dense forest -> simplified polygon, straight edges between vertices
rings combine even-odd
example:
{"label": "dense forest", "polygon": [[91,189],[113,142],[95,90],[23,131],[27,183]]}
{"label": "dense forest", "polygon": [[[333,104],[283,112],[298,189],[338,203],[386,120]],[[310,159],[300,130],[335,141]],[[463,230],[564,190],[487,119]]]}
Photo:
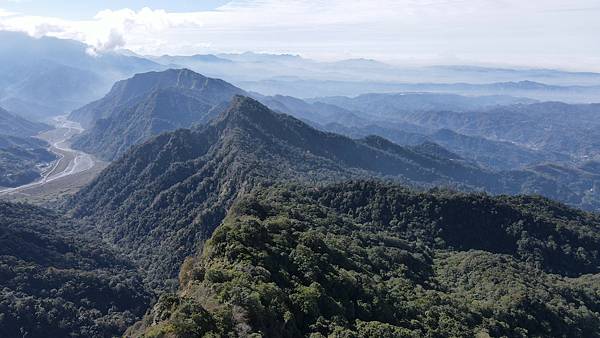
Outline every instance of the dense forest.
{"label": "dense forest", "polygon": [[0,337],[116,337],[145,312],[153,296],[145,287],[139,271],[128,261],[116,255],[103,244],[91,239],[92,235],[79,235],[81,228],[71,220],[65,220],[53,211],[23,204],[0,202],[0,300]]}
{"label": "dense forest", "polygon": [[183,129],[163,134],[134,148],[121,158],[110,165],[97,179],[71,199],[68,205],[74,216],[92,220],[109,239],[148,270],[148,279],[156,286],[165,286],[168,277],[176,278],[179,265],[185,257],[193,253],[201,242],[207,239],[222,220],[227,210],[238,194],[260,183],[268,184],[277,181],[322,182],[369,176],[391,176],[400,181],[432,181],[449,184],[455,179],[476,182],[497,178],[491,174],[469,165],[432,155],[432,149],[415,149],[400,147],[380,138],[370,138],[359,141],[333,134],[321,132],[290,116],[273,112],[253,99],[238,96],[227,110],[208,125],[192,129]]}
{"label": "dense forest", "polygon": [[493,197],[483,194],[467,194],[445,191],[415,192],[394,184],[358,181],[314,188],[291,185],[257,189],[237,201],[200,254],[185,261],[179,275],[181,288],[177,295],[163,295],[147,316],[128,331],[128,336],[163,337],[246,337],[475,337],[600,337],[600,255],[600,218],[539,197]]}

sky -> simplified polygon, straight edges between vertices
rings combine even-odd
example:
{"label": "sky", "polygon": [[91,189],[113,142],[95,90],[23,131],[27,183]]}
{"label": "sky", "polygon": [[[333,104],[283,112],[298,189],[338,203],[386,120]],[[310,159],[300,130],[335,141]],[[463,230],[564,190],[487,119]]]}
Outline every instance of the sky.
{"label": "sky", "polygon": [[392,63],[512,65],[600,71],[600,0],[268,0],[124,1],[112,0],[98,1],[0,0],[0,30],[24,31],[33,36],[52,36],[79,40],[91,46],[90,51],[97,53],[118,49],[128,49],[143,55],[185,55],[209,53],[246,51],[296,54],[315,59],[326,60],[354,58],[370,58]]}

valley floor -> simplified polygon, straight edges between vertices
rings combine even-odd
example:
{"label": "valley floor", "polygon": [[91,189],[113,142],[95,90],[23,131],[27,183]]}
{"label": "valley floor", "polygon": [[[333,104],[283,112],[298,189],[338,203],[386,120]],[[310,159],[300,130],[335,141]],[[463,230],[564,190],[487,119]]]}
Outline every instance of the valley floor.
{"label": "valley floor", "polygon": [[72,149],[70,145],[70,139],[84,130],[78,123],[69,120],[64,116],[58,116],[52,120],[56,128],[42,133],[37,136],[51,144],[49,150],[58,155],[59,159],[47,170],[43,174],[39,180],[17,187],[0,190],[0,198],[12,201],[25,201],[33,203],[45,203],[54,201],[62,196],[76,191],[92,179],[105,167],[106,163],[98,160],[93,156],[84,152]]}

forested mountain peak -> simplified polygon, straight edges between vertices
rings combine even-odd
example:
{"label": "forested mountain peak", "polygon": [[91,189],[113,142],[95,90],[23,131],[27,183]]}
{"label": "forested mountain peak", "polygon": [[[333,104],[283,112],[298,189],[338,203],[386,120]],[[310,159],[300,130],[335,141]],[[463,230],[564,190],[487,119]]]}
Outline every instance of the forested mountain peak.
{"label": "forested mountain peak", "polygon": [[106,160],[112,160],[124,153],[133,145],[140,143],[160,133],[181,128],[189,128],[198,123],[205,123],[224,109],[234,95],[244,93],[244,91],[222,80],[209,78],[187,69],[170,69],[162,72],[153,72],[138,74],[129,79],[116,83],[110,93],[103,98],[73,112],[70,116],[91,128],[77,138],[74,143],[74,147],[94,154]]}
{"label": "forested mountain peak", "polygon": [[137,74],[130,78],[116,82],[108,94],[101,99],[93,102],[71,113],[71,118],[91,127],[98,119],[111,117],[115,113],[132,106],[138,103],[154,92],[161,89],[172,88],[193,92],[196,97],[200,97],[206,103],[214,106],[230,99],[233,94],[244,93],[242,90],[220,79],[209,78],[188,69],[170,69],[163,71],[155,71]]}
{"label": "forested mountain peak", "polygon": [[180,88],[193,90],[201,92],[219,91],[224,90],[240,91],[238,88],[222,80],[205,77],[205,76],[184,68],[185,69],[170,69],[159,72],[155,71],[151,72],[137,74],[129,79],[117,82],[113,87],[109,95],[113,94],[120,95],[121,100],[126,100],[152,92],[158,89],[167,88]]}
{"label": "forested mountain peak", "polygon": [[498,179],[489,173],[425,153],[398,146],[387,149],[335,134],[319,131],[288,115],[273,112],[257,101],[247,97],[235,96],[229,107],[210,123],[190,130],[183,129],[163,134],[133,148],[110,166],[93,182],[78,193],[71,201],[71,207],[78,216],[91,217],[122,247],[136,251],[150,271],[150,279],[163,282],[177,272],[177,264],[197,245],[211,234],[238,193],[250,190],[256,185],[280,180],[304,182],[332,181],[364,176],[388,176],[404,182],[481,184]]}

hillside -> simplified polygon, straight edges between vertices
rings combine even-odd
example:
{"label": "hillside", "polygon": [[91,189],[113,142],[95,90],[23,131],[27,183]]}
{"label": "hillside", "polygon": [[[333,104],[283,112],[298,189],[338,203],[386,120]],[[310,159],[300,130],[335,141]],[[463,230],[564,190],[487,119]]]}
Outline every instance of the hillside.
{"label": "hillside", "polygon": [[289,114],[299,119],[316,123],[323,125],[333,123],[339,123],[348,126],[352,126],[368,124],[369,120],[364,117],[359,116],[353,112],[347,110],[334,105],[327,104],[319,102],[309,103],[303,100],[294,97],[278,95],[272,96],[265,96],[253,94],[256,99],[271,109],[278,112]]}
{"label": "hillside", "polygon": [[13,187],[29,183],[41,177],[41,172],[57,159],[57,155],[48,150],[48,145],[45,141],[35,138],[29,137],[25,138],[13,136],[8,136],[0,135],[0,187]]}
{"label": "hillside", "polygon": [[116,81],[132,75],[137,72],[162,69],[164,67],[143,58],[107,53],[90,53],[89,46],[78,41],[47,37],[35,38],[23,33],[4,31],[0,31],[0,43],[3,47],[0,51],[0,105],[23,116],[36,120],[41,120],[67,112],[100,97],[110,89],[110,85]]}
{"label": "hillside", "polygon": [[355,112],[362,112],[376,118],[395,120],[401,119],[401,115],[405,113],[436,111],[469,111],[519,103],[531,103],[536,101],[529,99],[498,95],[488,96],[464,96],[453,94],[425,93],[412,93],[384,94],[377,93],[360,95],[352,98],[340,96],[338,97],[323,97],[312,99],[309,102],[319,102],[334,105]]}
{"label": "hillside", "polygon": [[36,135],[42,131],[50,129],[48,125],[42,123],[32,122],[23,118],[0,107],[0,134],[4,135],[21,136],[21,137],[28,136],[32,136]]}
{"label": "hillside", "polygon": [[458,133],[449,129],[440,129],[432,132],[429,128],[423,127],[409,123],[390,123],[381,122],[358,126],[350,127],[335,123],[318,126],[322,129],[356,138],[365,137],[369,135],[376,135],[386,138],[395,143],[402,145],[416,145],[426,142],[434,142],[452,151],[485,167],[497,170],[516,170],[535,165],[550,163],[570,163],[574,159],[569,155],[533,149],[505,141],[494,140],[479,136],[470,136]]}
{"label": "hillside", "polygon": [[163,337],[260,336],[274,337],[327,336],[358,337],[600,337],[599,295],[600,261],[600,220],[597,215],[587,214],[541,198],[523,197],[491,197],[481,194],[464,194],[439,191],[419,193],[391,184],[363,182],[350,182],[324,187],[285,186],[259,190],[245,195],[234,206],[199,254],[186,260],[179,273],[180,289],[177,295],[164,295],[143,320],[129,329],[127,336]]}
{"label": "hillside", "polygon": [[429,152],[400,147],[380,138],[353,140],[339,135],[321,132],[290,116],[274,113],[256,101],[242,97],[236,97],[230,107],[211,123],[191,130],[184,129],[160,135],[134,148],[112,164],[93,182],[78,193],[69,204],[75,216],[92,218],[108,238],[136,258],[149,272],[149,279],[162,284],[168,277],[175,276],[179,263],[210,235],[223,218],[231,203],[238,194],[258,184],[284,180],[318,182],[368,176],[388,177],[414,184],[424,184],[488,186],[491,190],[502,188],[499,176],[458,160],[436,157]]}
{"label": "hillside", "polygon": [[507,141],[542,151],[558,153],[580,159],[585,158],[595,158],[600,156],[597,145],[599,121],[597,117],[600,110],[600,104],[568,104],[557,102],[545,102],[525,105],[516,105],[466,112],[436,111],[407,113],[399,116],[400,120],[427,128],[440,129],[449,129],[461,134],[484,137],[489,139]]}
{"label": "hillside", "polygon": [[81,237],[72,222],[62,219],[56,212],[23,204],[0,202],[0,295],[0,337],[108,337],[117,336],[142,315],[150,302],[150,295],[141,282],[139,274],[132,265],[109,250],[104,245]]}
{"label": "hillside", "polygon": [[117,82],[105,97],[71,113],[71,118],[90,128],[75,139],[73,147],[96,155],[106,160],[112,160],[125,152],[131,146],[142,142],[159,133],[180,128],[189,128],[196,123],[204,123],[224,109],[234,95],[243,93],[242,90],[221,80],[208,78],[185,69],[138,74],[129,79]]}

